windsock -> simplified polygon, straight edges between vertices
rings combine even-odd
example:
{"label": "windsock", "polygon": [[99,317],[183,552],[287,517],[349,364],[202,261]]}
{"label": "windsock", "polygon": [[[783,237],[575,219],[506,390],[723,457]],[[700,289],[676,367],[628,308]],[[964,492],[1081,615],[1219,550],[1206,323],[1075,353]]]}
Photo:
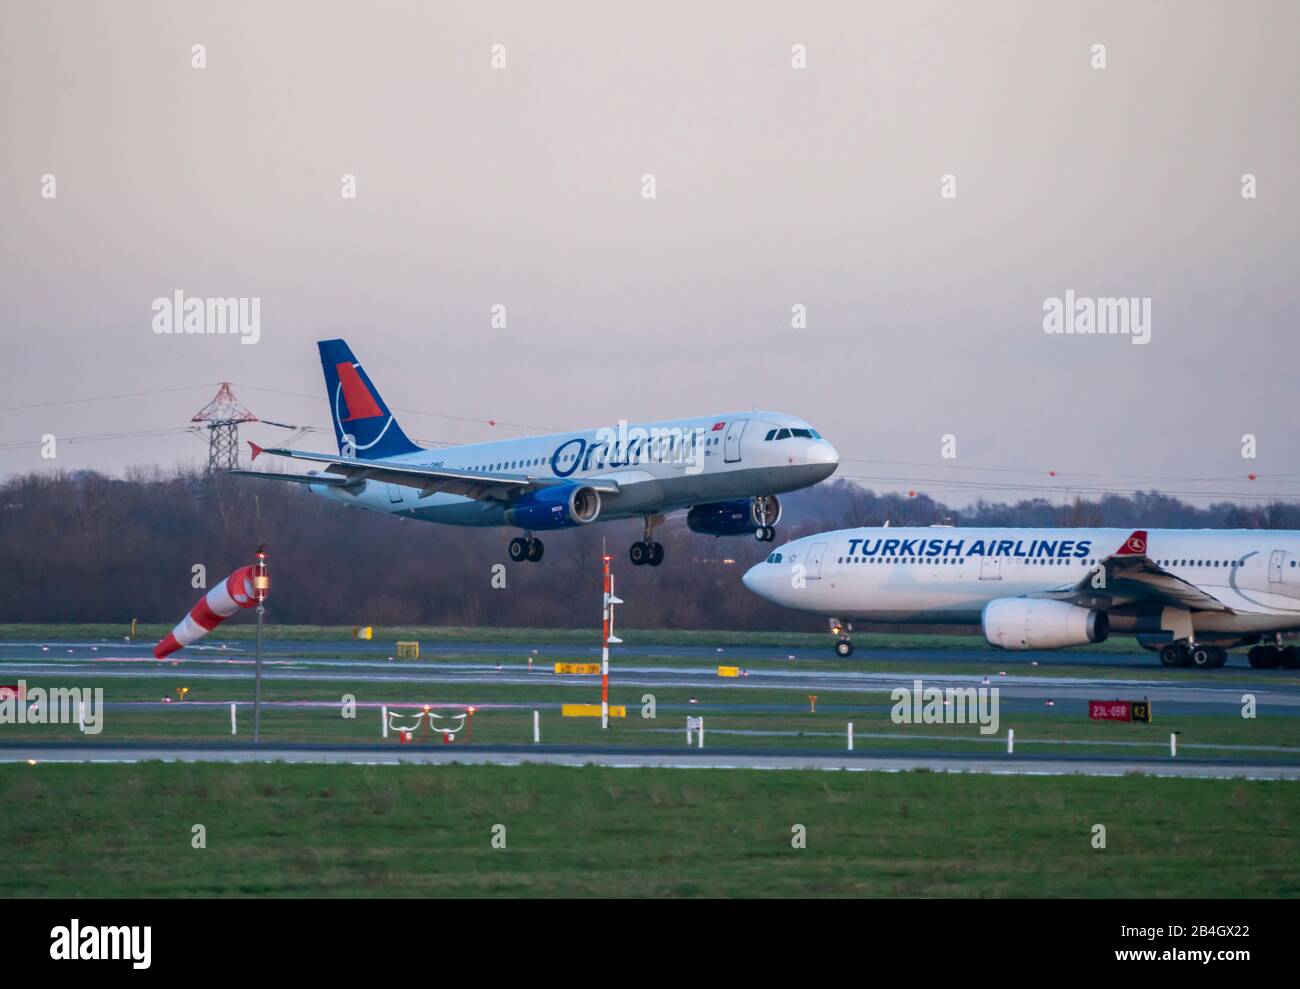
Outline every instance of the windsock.
{"label": "windsock", "polygon": [[254,591],[254,572],[257,566],[245,566],[236,570],[200,600],[180,623],[154,647],[154,658],[161,659],[173,652],[198,640],[240,609],[256,606],[257,600]]}

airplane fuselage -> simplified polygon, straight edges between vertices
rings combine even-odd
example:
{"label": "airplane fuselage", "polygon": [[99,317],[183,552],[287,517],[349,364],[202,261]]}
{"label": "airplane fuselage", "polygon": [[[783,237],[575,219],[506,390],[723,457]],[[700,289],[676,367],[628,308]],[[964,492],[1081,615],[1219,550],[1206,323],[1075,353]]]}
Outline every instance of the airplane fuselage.
{"label": "airplane fuselage", "polygon": [[1109,631],[1190,640],[1255,641],[1248,636],[1300,629],[1300,532],[1266,530],[1148,530],[1143,554],[1159,570],[1116,588],[1094,576],[1130,535],[1130,530],[1110,528],[1067,529],[885,528],[850,528],[803,537],[777,548],[744,576],[746,586],[768,600],[802,611],[848,621],[936,624],[980,624],[990,603],[1005,599],[1048,599],[1081,588],[1071,602],[1106,612]]}
{"label": "airplane fuselage", "polygon": [[[781,413],[748,412],[562,433],[414,452],[374,461],[377,466],[392,464],[575,482],[616,481],[618,492],[603,495],[599,519],[606,520],[664,514],[700,504],[789,492],[817,483],[834,472],[838,459],[835,450],[802,420]],[[341,502],[384,513],[445,524],[469,526],[509,526],[509,502],[440,493],[422,495],[418,489],[403,485],[369,482],[352,490],[311,484],[313,492]],[[799,430],[812,435],[767,439],[773,432]]]}

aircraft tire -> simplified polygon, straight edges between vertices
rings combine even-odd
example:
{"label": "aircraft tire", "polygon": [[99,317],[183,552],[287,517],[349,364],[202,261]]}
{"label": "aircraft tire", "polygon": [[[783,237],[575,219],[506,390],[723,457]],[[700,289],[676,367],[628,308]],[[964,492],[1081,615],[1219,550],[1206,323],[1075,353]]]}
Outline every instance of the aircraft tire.
{"label": "aircraft tire", "polygon": [[653,542],[649,544],[649,550],[646,562],[649,566],[656,567],[660,565],[664,559],[664,549],[661,543],[657,542]]}
{"label": "aircraft tire", "polygon": [[528,554],[528,542],[521,537],[514,537],[509,544],[509,553],[510,559],[514,562],[521,562],[525,560]]}
{"label": "aircraft tire", "polygon": [[1278,653],[1279,665],[1285,669],[1300,669],[1300,653],[1295,646],[1290,646],[1282,650]]}
{"label": "aircraft tire", "polygon": [[838,656],[846,658],[852,655],[853,651],[853,646],[850,640],[842,639],[837,642],[835,649]]}
{"label": "aircraft tire", "polygon": [[636,566],[642,566],[646,564],[650,551],[649,547],[645,542],[637,541],[632,544],[629,551],[629,557],[632,564]]}
{"label": "aircraft tire", "polygon": [[1190,665],[1199,669],[1214,668],[1216,655],[1216,647],[1207,645],[1197,645],[1190,652]]}
{"label": "aircraft tire", "polygon": [[1159,656],[1162,665],[1170,668],[1184,665],[1184,649],[1180,644],[1172,643],[1161,648]]}
{"label": "aircraft tire", "polygon": [[528,541],[527,548],[527,560],[530,562],[539,562],[542,558],[544,554],[544,543],[539,539],[534,538]]}

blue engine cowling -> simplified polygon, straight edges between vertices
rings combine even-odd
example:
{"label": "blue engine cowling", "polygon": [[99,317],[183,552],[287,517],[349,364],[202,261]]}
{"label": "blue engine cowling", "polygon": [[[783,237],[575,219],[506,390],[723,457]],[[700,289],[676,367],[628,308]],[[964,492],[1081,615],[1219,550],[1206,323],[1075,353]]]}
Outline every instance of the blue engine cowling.
{"label": "blue engine cowling", "polygon": [[540,531],[566,528],[594,522],[600,514],[601,500],[599,492],[585,485],[573,484],[544,488],[527,494],[514,502],[505,512],[509,524],[525,529]]}
{"label": "blue engine cowling", "polygon": [[688,527],[693,532],[721,537],[753,534],[759,527],[776,525],[781,515],[781,504],[775,496],[759,496],[754,498],[697,505],[690,509],[687,516]]}

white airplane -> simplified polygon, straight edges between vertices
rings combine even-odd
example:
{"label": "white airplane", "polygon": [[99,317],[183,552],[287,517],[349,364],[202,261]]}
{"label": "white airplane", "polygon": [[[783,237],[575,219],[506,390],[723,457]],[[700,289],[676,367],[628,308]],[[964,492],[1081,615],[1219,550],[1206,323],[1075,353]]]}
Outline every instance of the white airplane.
{"label": "white airplane", "polygon": [[830,476],[838,466],[837,450],[806,422],[790,415],[755,411],[524,438],[430,450],[409,441],[344,340],[318,342],[339,453],[322,453],[252,446],[253,460],[263,453],[326,465],[323,473],[289,474],[237,469],[234,474],[306,484],[313,493],[347,504],[405,518],[465,526],[512,526],[524,531],[508,545],[512,561],[540,561],[544,546],[534,533],[617,519],[644,518],[644,540],[633,543],[629,555],[634,565],[659,566],[664,556],[662,544],[653,541],[653,530],[669,512],[688,508],[687,522],[692,531],[717,536],[751,534],[760,541],[773,541],[782,510],[777,495],[810,486]]}
{"label": "white airplane", "polygon": [[941,624],[979,624],[988,643],[1004,649],[1050,649],[1103,641],[1112,632],[1135,635],[1142,646],[1158,652],[1164,666],[1216,667],[1225,664],[1228,648],[1250,644],[1249,664],[1263,668],[1300,666],[1296,646],[1282,646],[1281,633],[1300,628],[1300,532],[1251,530],[972,529],[935,526],[927,528],[854,528],[811,535],[784,544],[743,576],[744,585],[762,597],[784,606],[829,617],[838,655],[851,656],[852,621]]}

